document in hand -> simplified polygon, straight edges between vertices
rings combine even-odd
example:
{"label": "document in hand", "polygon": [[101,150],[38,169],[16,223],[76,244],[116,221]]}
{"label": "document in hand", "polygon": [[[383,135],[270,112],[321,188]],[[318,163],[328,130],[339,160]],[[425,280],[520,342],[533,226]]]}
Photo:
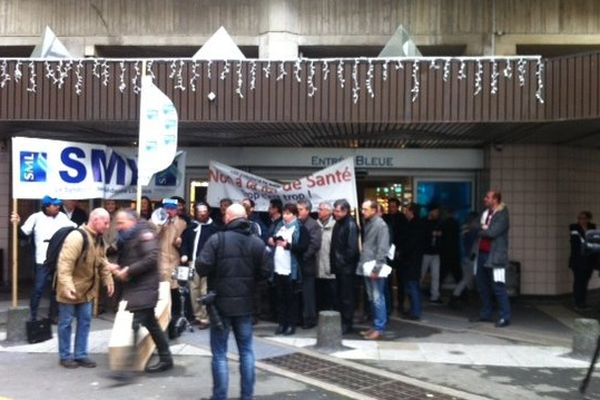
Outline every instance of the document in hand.
{"label": "document in hand", "polygon": [[[368,261],[362,264],[362,275],[368,277],[371,273],[376,264],[376,260],[371,260],[373,261]],[[392,268],[386,264],[384,264],[380,271],[378,275],[379,277],[384,278],[389,276],[392,270]]]}

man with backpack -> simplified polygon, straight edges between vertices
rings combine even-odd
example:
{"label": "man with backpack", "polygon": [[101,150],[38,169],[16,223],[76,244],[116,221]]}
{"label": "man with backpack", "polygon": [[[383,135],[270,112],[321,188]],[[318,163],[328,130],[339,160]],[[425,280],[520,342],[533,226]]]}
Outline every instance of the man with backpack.
{"label": "man with backpack", "polygon": [[[100,277],[101,276],[107,288],[108,295],[112,296],[114,288],[113,280],[105,253],[105,246],[101,235],[108,230],[110,221],[109,212],[102,208],[98,208],[91,211],[87,224],[78,229],[71,231],[66,237],[58,254],[56,284],[56,289],[59,315],[58,330],[60,365],[68,369],[80,367],[94,368],[97,364],[88,357],[88,339],[92,315],[92,302],[96,295]],[[77,318],[77,326],[75,336],[75,350],[71,352],[71,326],[73,318]]]}
{"label": "man with backpack", "polygon": [[[39,305],[44,292],[47,287],[52,281],[54,274],[54,269],[51,270],[48,266],[44,265],[46,258],[49,241],[58,230],[64,227],[73,227],[77,226],[63,213],[59,211],[63,201],[59,199],[48,196],[44,196],[41,202],[42,204],[41,211],[35,213],[28,217],[20,229],[21,235],[28,236],[33,236],[35,262],[34,279],[34,286],[30,301],[30,319],[33,321],[37,320]],[[55,297],[51,292],[50,301],[50,306],[48,318],[56,322],[57,309]],[[11,214],[11,223],[20,223],[20,216],[16,213]]]}

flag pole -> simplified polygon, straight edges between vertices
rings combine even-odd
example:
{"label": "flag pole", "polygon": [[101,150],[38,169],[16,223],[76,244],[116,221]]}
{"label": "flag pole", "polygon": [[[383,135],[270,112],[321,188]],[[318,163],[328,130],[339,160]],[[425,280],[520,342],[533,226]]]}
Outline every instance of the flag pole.
{"label": "flag pole", "polygon": [[[16,308],[18,304],[18,222],[15,220],[12,225],[12,307]],[[12,212],[17,213],[18,200],[13,198],[12,205]]]}
{"label": "flag pole", "polygon": [[[138,174],[136,194],[136,211],[139,216],[141,213],[142,186],[139,174],[139,165],[140,161],[139,156],[140,152],[139,151],[139,147],[141,144],[139,138],[140,136],[138,131]],[[144,77],[146,76],[147,62],[146,60],[142,60],[141,80],[142,84],[142,89],[143,91],[143,85]],[[140,102],[140,119],[141,117],[141,108],[142,104],[141,100],[142,96],[142,92],[141,90],[139,94]]]}

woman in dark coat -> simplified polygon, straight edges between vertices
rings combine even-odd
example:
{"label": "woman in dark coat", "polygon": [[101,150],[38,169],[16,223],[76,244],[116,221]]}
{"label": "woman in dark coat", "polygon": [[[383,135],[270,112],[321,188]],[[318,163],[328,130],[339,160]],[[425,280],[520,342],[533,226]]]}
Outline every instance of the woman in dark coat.
{"label": "woman in dark coat", "polygon": [[570,245],[571,249],[569,263],[569,268],[572,270],[574,279],[573,286],[573,290],[574,306],[577,311],[582,311],[590,309],[586,302],[587,289],[590,278],[598,260],[597,255],[586,251],[585,240],[585,235],[588,230],[596,229],[596,225],[591,222],[592,218],[591,212],[587,211],[582,211],[578,214],[577,223],[570,225]]}

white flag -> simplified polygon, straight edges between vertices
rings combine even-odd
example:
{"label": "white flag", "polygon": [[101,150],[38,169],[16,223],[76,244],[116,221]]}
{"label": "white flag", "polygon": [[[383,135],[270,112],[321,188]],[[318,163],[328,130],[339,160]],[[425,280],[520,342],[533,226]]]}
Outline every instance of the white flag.
{"label": "white flag", "polygon": [[176,154],[178,131],[178,119],[177,112],[173,103],[160,89],[153,84],[151,76],[145,76],[142,80],[140,107],[140,118],[138,160],[138,178],[141,185],[146,187],[154,173],[164,170],[170,166]]}

